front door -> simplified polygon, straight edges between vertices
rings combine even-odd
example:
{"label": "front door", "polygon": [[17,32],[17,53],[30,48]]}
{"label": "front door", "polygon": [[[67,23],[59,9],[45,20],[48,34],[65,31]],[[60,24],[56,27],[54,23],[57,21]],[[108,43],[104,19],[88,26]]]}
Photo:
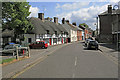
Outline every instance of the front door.
{"label": "front door", "polygon": [[49,40],[50,46],[51,44],[51,37]]}

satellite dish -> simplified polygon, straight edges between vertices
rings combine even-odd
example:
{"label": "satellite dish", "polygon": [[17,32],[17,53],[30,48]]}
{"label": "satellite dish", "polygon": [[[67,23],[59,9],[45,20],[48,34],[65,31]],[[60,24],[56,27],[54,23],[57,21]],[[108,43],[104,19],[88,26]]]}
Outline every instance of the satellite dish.
{"label": "satellite dish", "polygon": [[113,10],[119,9],[119,5],[114,5],[113,8]]}

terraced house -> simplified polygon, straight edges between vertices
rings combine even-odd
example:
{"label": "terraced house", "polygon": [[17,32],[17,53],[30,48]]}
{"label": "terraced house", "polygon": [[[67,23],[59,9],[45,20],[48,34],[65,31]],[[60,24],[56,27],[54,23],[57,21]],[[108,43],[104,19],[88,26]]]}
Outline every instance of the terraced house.
{"label": "terraced house", "polygon": [[38,13],[38,18],[32,17],[30,19],[31,23],[33,24],[34,28],[31,32],[30,30],[28,34],[24,34],[25,38],[26,36],[25,41],[22,42],[25,43],[30,43],[32,42],[44,40],[45,41],[49,44],[47,45],[54,45],[58,44],[67,43],[67,41],[68,33],[62,25],[58,23],[58,18],[56,17],[54,17],[54,22],[51,22],[53,21],[49,18],[45,18],[44,20],[44,13]]}

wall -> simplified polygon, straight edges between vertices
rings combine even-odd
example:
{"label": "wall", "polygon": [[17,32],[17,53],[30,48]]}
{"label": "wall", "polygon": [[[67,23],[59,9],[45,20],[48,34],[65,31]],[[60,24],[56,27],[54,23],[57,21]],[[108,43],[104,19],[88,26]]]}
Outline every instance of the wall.
{"label": "wall", "polygon": [[100,34],[112,34],[112,20],[111,22],[112,16],[110,15],[106,15],[104,16],[99,16],[100,22]]}
{"label": "wall", "polygon": [[21,43],[25,44],[23,43],[28,43],[28,38],[31,38],[33,43],[34,42],[36,41],[35,38],[35,34],[24,34],[25,40]]}
{"label": "wall", "polygon": [[73,30],[69,31],[71,32],[71,42],[77,41],[77,31]]}
{"label": "wall", "polygon": [[82,39],[82,31],[79,31],[78,29],[77,34],[77,41],[83,40]]}
{"label": "wall", "polygon": [[102,16],[99,16],[100,24],[99,22],[100,29],[100,33],[98,39],[99,42],[110,43],[114,40],[113,39],[112,36],[113,38],[112,33],[112,16],[110,15],[106,15]]}

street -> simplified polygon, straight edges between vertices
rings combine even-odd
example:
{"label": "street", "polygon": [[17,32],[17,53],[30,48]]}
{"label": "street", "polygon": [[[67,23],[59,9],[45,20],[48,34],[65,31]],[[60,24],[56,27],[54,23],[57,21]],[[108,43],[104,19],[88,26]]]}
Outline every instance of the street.
{"label": "street", "polygon": [[117,65],[107,57],[102,54],[101,53],[99,50],[88,50],[83,47],[83,43],[81,42],[75,42],[73,43],[68,45],[61,48],[57,50],[51,54],[49,54],[49,56],[35,65],[30,68],[23,71],[16,75],[15,76],[14,78],[117,78],[118,76],[118,65]]}

